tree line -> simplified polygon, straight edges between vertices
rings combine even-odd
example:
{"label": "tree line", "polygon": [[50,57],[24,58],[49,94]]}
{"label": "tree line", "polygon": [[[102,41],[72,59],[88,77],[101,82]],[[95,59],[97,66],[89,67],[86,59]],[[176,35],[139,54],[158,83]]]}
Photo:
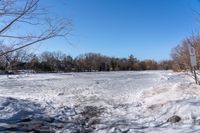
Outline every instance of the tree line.
{"label": "tree line", "polygon": [[[9,71],[10,70],[14,71],[23,70],[32,70],[36,72],[82,72],[105,71],[128,71],[151,70],[167,70],[171,69],[175,71],[185,71],[191,70],[191,66],[189,53],[188,44],[195,48],[196,52],[197,62],[197,69],[200,69],[200,34],[196,34],[182,40],[177,46],[172,49],[171,54],[171,59],[159,62],[151,59],[147,60],[138,60],[135,56],[131,55],[125,58],[110,57],[97,53],[88,53],[80,55],[76,57],[73,57],[60,52],[50,52],[46,51],[38,55],[28,52],[29,50],[25,49],[21,49],[13,52],[8,53],[4,56],[0,56],[0,68],[1,72]],[[9,51],[11,48],[8,46],[1,44],[0,47],[0,53],[3,53],[3,51]]]}
{"label": "tree line", "polygon": [[166,70],[171,69],[171,61],[164,61],[158,62],[154,60],[143,60],[141,61],[132,55],[126,58],[122,58],[112,57],[107,56],[96,53],[88,53],[80,55],[74,58],[72,56],[59,52],[44,52],[39,55],[33,54],[34,53],[29,53],[28,50],[22,49],[17,51],[5,55],[5,56],[0,57],[0,70],[2,71],[6,71],[13,70],[11,71],[26,70],[33,70],[36,72],[84,72],[105,71],[119,71],[146,70]]}

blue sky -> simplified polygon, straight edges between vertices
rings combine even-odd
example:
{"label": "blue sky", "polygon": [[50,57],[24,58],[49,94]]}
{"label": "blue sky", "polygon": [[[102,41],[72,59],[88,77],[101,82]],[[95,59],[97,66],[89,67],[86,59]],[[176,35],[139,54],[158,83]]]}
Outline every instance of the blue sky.
{"label": "blue sky", "polygon": [[47,50],[50,51],[60,51],[73,56],[89,52],[95,52],[110,56],[121,57],[126,57],[131,54],[140,59],[150,59],[161,60],[170,58],[170,53],[172,48],[179,44],[181,40],[195,32],[199,31],[200,17],[195,14],[193,10],[200,10],[200,3],[196,0],[44,0],[43,4],[48,7],[55,16],[57,15],[72,19],[73,23],[73,33],[68,37],[72,45],[69,45],[67,41],[63,39],[56,39],[47,41],[40,46],[40,52]]}

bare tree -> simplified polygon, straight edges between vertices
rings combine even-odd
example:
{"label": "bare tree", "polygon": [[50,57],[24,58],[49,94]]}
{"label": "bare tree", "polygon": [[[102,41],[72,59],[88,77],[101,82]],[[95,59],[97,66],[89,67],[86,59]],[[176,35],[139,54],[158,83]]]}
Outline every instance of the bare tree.
{"label": "bare tree", "polygon": [[71,24],[70,20],[65,19],[61,19],[55,18],[53,19],[48,11],[40,6],[42,1],[38,0],[0,0],[0,44],[3,45],[9,46],[11,48],[8,50],[4,50],[0,48],[0,57],[13,52],[34,44],[50,39],[56,37],[66,37],[69,33],[71,30]]}
{"label": "bare tree", "polygon": [[176,47],[172,49],[171,55],[172,59],[172,64],[173,70],[178,71],[185,70],[189,70],[191,69],[190,58],[189,54],[188,45],[192,45],[196,50],[197,64],[197,69],[199,69],[200,63],[200,52],[199,54],[200,46],[200,35],[198,34],[197,34],[190,36],[185,39],[178,45]]}

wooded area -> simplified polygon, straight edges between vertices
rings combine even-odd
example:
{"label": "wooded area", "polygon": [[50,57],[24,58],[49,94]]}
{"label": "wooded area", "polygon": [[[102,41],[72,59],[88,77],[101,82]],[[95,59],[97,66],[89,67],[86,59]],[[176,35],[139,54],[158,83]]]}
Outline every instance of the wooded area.
{"label": "wooded area", "polygon": [[88,53],[81,55],[78,56],[74,58],[69,55],[64,54],[60,52],[43,52],[42,54],[38,55],[32,54],[34,53],[29,53],[28,50],[22,49],[17,51],[7,54],[0,59],[0,68],[2,71],[6,71],[13,70],[11,71],[24,70],[33,70],[36,72],[82,72],[103,71],[117,71],[124,70],[122,71],[129,70],[166,70],[171,69],[171,65],[170,61],[167,61],[157,62],[153,60],[145,60],[141,61],[136,58],[132,55],[131,55],[127,58],[122,58],[110,57],[103,55],[95,53]]}

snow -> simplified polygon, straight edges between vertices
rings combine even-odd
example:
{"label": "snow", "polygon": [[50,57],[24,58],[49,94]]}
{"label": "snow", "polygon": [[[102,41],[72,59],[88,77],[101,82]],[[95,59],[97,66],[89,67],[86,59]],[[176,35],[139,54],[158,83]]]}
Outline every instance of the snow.
{"label": "snow", "polygon": [[[200,132],[200,127],[197,122],[200,118],[200,86],[195,84],[191,74],[187,73],[177,73],[170,71],[145,71],[137,72],[134,71],[130,72],[103,72],[81,73],[38,74],[33,74],[11,75],[8,77],[4,75],[0,75],[0,130],[2,124],[9,124],[28,117],[41,118],[51,117],[60,122],[64,123],[63,127],[57,130],[57,132],[73,132],[85,130],[86,127],[89,131],[100,133],[123,132],[133,133],[137,132],[160,133],[179,133]],[[181,122],[172,124],[166,121],[175,114],[181,117]]]}

